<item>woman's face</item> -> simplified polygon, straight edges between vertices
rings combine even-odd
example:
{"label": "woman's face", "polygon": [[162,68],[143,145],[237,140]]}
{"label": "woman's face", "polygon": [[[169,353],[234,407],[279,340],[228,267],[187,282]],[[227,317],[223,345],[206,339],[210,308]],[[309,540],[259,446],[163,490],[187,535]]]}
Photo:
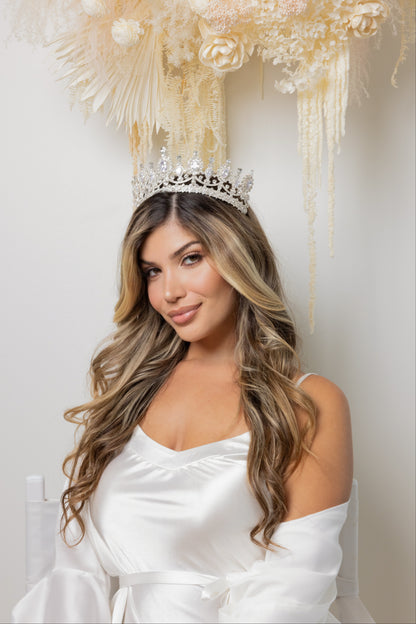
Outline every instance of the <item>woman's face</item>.
{"label": "woman's face", "polygon": [[149,300],[152,306],[175,330],[184,341],[193,342],[221,335],[228,331],[234,331],[235,324],[236,292],[219,274],[197,237],[192,233],[185,229],[174,219],[170,220],[153,231],[145,240],[140,255],[141,267],[147,281]]}

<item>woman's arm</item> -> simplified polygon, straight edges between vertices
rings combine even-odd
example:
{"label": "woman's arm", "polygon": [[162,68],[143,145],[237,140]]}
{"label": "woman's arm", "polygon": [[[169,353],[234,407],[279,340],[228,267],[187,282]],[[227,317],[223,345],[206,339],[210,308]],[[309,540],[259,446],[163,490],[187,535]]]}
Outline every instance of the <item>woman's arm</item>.
{"label": "woman's arm", "polygon": [[[285,520],[290,520],[323,510],[348,501],[351,489],[353,473],[353,459],[350,414],[348,402],[344,394],[334,383],[323,377],[311,374],[302,384],[302,389],[309,394],[315,404],[317,412],[316,433],[310,449],[311,453],[305,453],[300,464],[287,480],[288,510]],[[306,414],[298,409],[297,417],[301,427],[306,423]]]}
{"label": "woman's arm", "polygon": [[[336,579],[342,560],[342,553],[339,543],[339,535],[346,518],[352,481],[352,451],[350,418],[347,400],[339,388],[325,378],[313,375],[307,378],[301,386],[312,397],[317,409],[317,426],[310,453],[305,453],[301,463],[291,475],[287,484],[289,503],[287,517],[277,528],[271,540],[279,547],[265,553],[265,558],[254,563],[251,568],[234,579],[230,578],[229,589],[225,602],[219,611],[219,623],[251,622],[273,624],[305,623],[312,624],[338,621],[328,612],[336,594]],[[299,411],[297,415],[301,426],[306,423],[306,414]]]}

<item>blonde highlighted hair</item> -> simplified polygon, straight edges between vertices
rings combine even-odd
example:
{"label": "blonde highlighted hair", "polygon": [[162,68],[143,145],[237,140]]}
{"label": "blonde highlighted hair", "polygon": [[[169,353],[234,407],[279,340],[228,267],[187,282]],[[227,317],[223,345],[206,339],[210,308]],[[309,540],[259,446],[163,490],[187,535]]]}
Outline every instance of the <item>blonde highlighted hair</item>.
{"label": "blonde highlighted hair", "polygon": [[[285,482],[289,474],[299,462],[315,429],[315,412],[313,402],[293,381],[299,371],[295,328],[287,310],[273,252],[262,228],[251,208],[245,216],[225,202],[199,194],[187,193],[159,193],[145,201],[134,213],[128,226],[122,245],[120,295],[115,308],[116,331],[98,348],[91,362],[90,373],[92,400],[65,412],[65,419],[84,428],[75,449],[64,460],[64,471],[69,478],[69,484],[62,496],[63,509],[62,530],[64,536],[70,520],[78,520],[82,536],[86,533],[81,511],[95,489],[106,466],[121,452],[155,396],[189,347],[151,306],[147,296],[147,284],[139,264],[140,251],[147,236],[173,216],[200,241],[221,275],[237,291],[238,303],[235,353],[243,412],[251,435],[247,469],[248,483],[262,510],[262,516],[249,533],[253,541],[269,549],[274,531],[287,512]],[[302,431],[295,414],[295,408],[302,408],[309,415]]]}

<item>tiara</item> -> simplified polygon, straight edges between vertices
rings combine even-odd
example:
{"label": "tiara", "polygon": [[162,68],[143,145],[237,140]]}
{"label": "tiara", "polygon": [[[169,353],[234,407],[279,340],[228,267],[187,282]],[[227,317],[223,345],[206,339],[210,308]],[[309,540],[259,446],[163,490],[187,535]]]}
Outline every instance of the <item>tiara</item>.
{"label": "tiara", "polygon": [[214,159],[210,158],[208,165],[205,169],[204,164],[196,150],[188,162],[186,169],[183,165],[181,156],[177,156],[175,165],[172,162],[165,147],[161,147],[161,158],[155,168],[152,162],[146,166],[141,164],[138,173],[132,180],[134,203],[136,208],[146,199],[160,192],[176,192],[199,193],[220,199],[232,205],[245,214],[247,213],[249,194],[253,185],[253,172],[242,177],[242,170],[238,168],[235,174],[231,172],[231,163],[229,159],[214,172]]}

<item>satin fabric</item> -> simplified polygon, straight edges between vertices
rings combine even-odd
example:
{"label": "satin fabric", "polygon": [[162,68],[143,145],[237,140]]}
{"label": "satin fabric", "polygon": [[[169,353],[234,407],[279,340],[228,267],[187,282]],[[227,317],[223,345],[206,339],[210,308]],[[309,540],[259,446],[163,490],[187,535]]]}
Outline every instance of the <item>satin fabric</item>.
{"label": "satin fabric", "polygon": [[[159,622],[201,623],[224,622],[288,623],[297,622],[337,622],[328,611],[336,595],[335,581],[343,555],[337,541],[347,513],[348,503],[281,524],[273,536],[280,548],[271,553],[250,541],[249,533],[262,513],[247,484],[246,472],[250,433],[179,452],[166,448],[153,440],[138,426],[120,455],[107,466],[85,513],[86,535],[78,546],[69,549],[58,535],[55,568],[15,606],[13,622]],[[110,603],[110,577],[120,577],[120,587]],[[71,539],[76,540],[77,534],[75,530]]]}

